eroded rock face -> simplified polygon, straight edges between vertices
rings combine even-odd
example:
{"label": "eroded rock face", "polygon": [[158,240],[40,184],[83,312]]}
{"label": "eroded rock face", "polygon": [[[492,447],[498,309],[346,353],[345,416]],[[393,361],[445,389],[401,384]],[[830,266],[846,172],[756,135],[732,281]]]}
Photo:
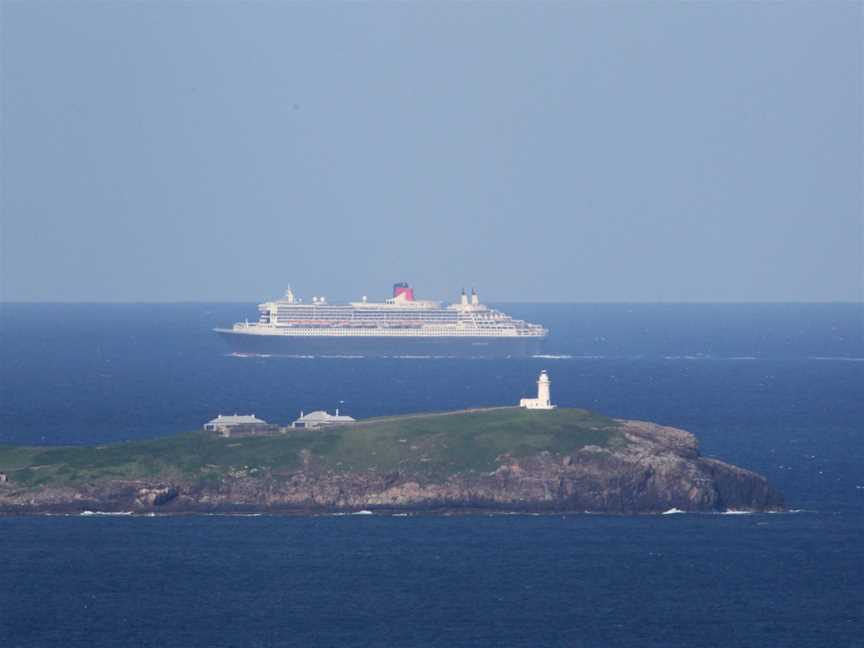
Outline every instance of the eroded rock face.
{"label": "eroded rock face", "polygon": [[90,509],[147,511],[156,509],[177,512],[230,511],[263,511],[275,513],[308,513],[344,510],[375,509],[428,511],[443,510],[483,510],[632,513],[660,512],[673,508],[688,511],[720,511],[729,509],[761,511],[783,509],[783,497],[760,475],[717,460],[700,457],[696,438],[686,431],[638,421],[620,421],[628,443],[614,450],[590,445],[565,456],[544,452],[528,457],[499,456],[497,469],[489,473],[459,473],[440,478],[400,472],[337,472],[325,467],[306,451],[298,470],[279,474],[263,470],[251,475],[246,472],[229,475],[219,482],[158,484],[116,481],[83,488],[48,488],[33,492],[16,490],[5,483],[0,493],[0,512],[46,512]]}
{"label": "eroded rock face", "polygon": [[146,487],[138,488],[136,499],[138,504],[153,507],[161,506],[171,501],[177,497],[179,493],[178,489],[172,485],[164,485],[166,486]]}

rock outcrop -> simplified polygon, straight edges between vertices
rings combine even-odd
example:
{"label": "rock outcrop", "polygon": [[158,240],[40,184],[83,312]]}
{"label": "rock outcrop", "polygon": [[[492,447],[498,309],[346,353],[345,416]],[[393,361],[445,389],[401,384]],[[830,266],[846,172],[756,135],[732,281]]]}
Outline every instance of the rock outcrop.
{"label": "rock outcrop", "polygon": [[141,505],[154,507],[163,505],[169,502],[178,496],[179,492],[176,486],[170,485],[165,486],[149,487],[141,487],[137,493],[136,502]]}

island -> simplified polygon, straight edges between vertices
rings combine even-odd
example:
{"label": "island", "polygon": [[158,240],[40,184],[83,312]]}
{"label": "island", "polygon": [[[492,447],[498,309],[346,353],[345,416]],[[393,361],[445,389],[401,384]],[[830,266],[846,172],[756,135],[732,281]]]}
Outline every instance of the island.
{"label": "island", "polygon": [[0,446],[0,514],[72,514],[92,511],[141,514],[247,513],[294,514],[349,513],[353,512],[434,513],[517,512],[641,514],[666,512],[775,511],[783,509],[783,498],[760,474],[700,455],[697,439],[687,431],[643,421],[615,419],[573,407],[543,410],[501,407],[370,419],[318,428],[289,428],[277,434],[233,438],[201,431],[150,440],[84,447],[42,447]]}

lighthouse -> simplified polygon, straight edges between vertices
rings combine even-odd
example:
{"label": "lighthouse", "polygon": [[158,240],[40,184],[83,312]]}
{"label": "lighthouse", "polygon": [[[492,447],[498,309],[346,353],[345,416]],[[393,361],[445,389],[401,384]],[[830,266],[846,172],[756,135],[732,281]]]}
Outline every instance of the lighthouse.
{"label": "lighthouse", "polygon": [[524,398],[520,400],[519,406],[528,409],[540,409],[545,410],[554,409],[556,406],[551,403],[550,388],[551,383],[546,370],[542,370],[537,381],[537,398],[532,399],[528,398]]}

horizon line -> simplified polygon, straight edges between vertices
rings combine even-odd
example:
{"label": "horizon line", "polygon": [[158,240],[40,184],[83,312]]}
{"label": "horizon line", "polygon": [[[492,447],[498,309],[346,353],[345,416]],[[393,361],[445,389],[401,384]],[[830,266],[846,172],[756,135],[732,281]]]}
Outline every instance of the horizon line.
{"label": "horizon line", "polygon": [[[606,305],[724,305],[775,305],[789,304],[816,305],[843,304],[864,306],[864,300],[696,300],[658,300],[577,300],[573,301],[565,300],[532,301],[516,300],[491,300],[488,304],[563,304]],[[258,300],[155,300],[126,300],[118,301],[96,300],[0,300],[0,307],[7,305],[167,305],[200,304],[258,304]],[[335,303],[349,303],[347,302],[331,302]]]}

